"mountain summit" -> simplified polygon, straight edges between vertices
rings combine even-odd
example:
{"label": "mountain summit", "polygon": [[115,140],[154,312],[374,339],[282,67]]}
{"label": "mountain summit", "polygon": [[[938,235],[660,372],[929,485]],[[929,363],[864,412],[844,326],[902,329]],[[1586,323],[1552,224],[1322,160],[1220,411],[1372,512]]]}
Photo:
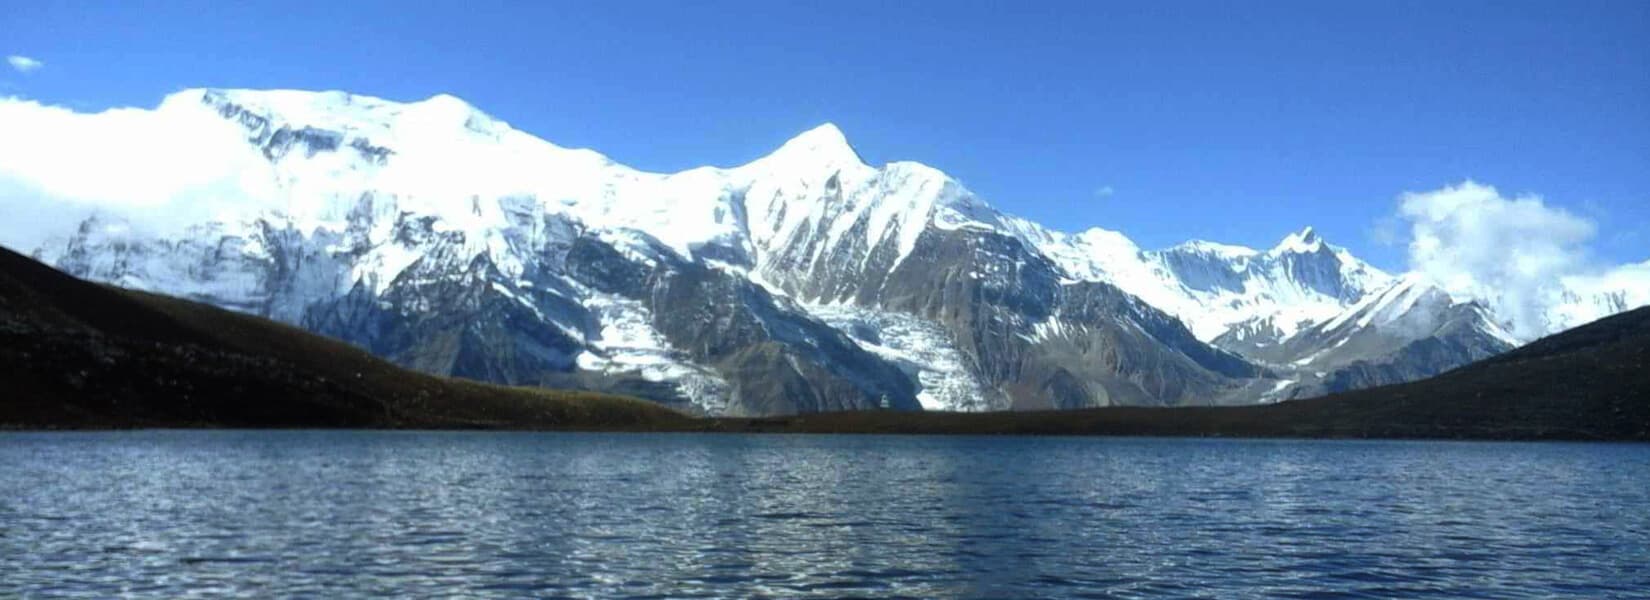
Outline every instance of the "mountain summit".
{"label": "mountain summit", "polygon": [[835,166],[864,165],[863,160],[850,144],[845,134],[834,123],[825,123],[795,136],[786,142],[767,158],[771,160],[783,160],[791,162],[805,162],[823,166]]}
{"label": "mountain summit", "polygon": [[1303,253],[1315,252],[1323,248],[1323,242],[1312,226],[1308,226],[1299,231],[1288,235],[1273,248],[1274,253],[1290,252]]}

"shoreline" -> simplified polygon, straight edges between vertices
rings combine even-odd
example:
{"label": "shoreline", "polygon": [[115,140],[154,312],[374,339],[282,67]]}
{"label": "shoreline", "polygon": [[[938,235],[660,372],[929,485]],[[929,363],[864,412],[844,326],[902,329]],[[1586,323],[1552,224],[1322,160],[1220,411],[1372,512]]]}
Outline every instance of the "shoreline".
{"label": "shoreline", "polygon": [[1156,420],[1163,416],[1179,421],[1187,412],[1198,411],[1205,420],[1211,411],[1250,413],[1263,407],[1177,408],[1120,407],[1062,411],[983,413],[914,413],[861,412],[823,413],[782,417],[689,419],[674,423],[603,425],[573,424],[566,426],[490,423],[457,423],[447,426],[420,423],[403,426],[362,426],[357,424],[276,426],[243,426],[206,423],[0,424],[0,434],[150,431],[292,431],[568,433],[782,435],[856,435],[1022,437],[1073,437],[1330,441],[1422,441],[1640,443],[1650,442],[1650,435],[1605,436],[1581,429],[1525,426],[1492,426],[1384,425],[1357,429],[1281,423],[1173,423]]}

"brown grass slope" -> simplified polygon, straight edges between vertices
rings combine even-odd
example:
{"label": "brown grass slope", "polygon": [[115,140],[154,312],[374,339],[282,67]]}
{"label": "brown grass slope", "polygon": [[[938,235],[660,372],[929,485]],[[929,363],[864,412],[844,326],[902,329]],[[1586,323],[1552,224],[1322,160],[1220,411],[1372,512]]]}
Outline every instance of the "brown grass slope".
{"label": "brown grass slope", "polygon": [[755,420],[725,420],[711,425],[716,430],[741,431],[1111,435],[1560,440],[1650,440],[1650,308],[1640,308],[1545,338],[1516,350],[1426,380],[1274,405],[1224,408],[1115,408],[1011,414],[942,414],[858,413]]}
{"label": "brown grass slope", "polygon": [[351,346],[270,321],[183,300],[107,287],[79,280],[0,247],[0,428],[192,427],[516,428],[521,429],[680,429],[688,418],[650,402],[599,394],[505,387],[434,377],[400,369]]}

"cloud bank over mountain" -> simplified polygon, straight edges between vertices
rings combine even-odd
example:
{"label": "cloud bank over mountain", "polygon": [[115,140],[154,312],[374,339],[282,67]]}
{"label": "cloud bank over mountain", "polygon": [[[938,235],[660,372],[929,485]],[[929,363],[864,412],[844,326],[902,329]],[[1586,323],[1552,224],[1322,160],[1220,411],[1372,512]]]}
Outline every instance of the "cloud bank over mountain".
{"label": "cloud bank over mountain", "polygon": [[1587,245],[1597,236],[1598,224],[1559,207],[1550,205],[1539,195],[1505,196],[1492,186],[1470,181],[1430,191],[1403,193],[1399,198],[1397,214],[1408,226],[1408,266],[1451,293],[1487,302],[1511,322],[1516,334],[1528,338],[1544,334],[1549,328],[1546,314],[1563,284],[1615,282],[1650,289],[1650,278],[1643,278],[1650,265],[1603,265],[1594,259]]}
{"label": "cloud bank over mountain", "polygon": [[0,106],[0,174],[0,204],[8,218],[0,224],[0,232],[8,243],[25,245],[38,239],[50,224],[69,214],[80,216],[95,210],[118,210],[134,219],[137,225],[170,232],[170,226],[214,219],[231,207],[265,201],[273,191],[274,182],[247,175],[261,172],[251,167],[265,161],[230,122],[209,113],[163,103],[155,109],[115,108],[92,114],[18,98],[2,98]]}

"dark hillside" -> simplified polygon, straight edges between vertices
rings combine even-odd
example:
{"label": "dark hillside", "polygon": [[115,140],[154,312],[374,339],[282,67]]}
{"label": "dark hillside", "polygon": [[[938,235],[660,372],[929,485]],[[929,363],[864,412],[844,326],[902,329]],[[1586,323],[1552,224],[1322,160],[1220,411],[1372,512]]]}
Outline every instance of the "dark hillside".
{"label": "dark hillside", "polygon": [[645,429],[677,426],[685,417],[651,403],[607,395],[503,387],[433,377],[402,370],[353,347],[280,324],[187,301],[112,288],[80,281],[11,251],[0,248],[0,387],[0,426],[14,428],[107,427],[495,427],[592,429]]}

